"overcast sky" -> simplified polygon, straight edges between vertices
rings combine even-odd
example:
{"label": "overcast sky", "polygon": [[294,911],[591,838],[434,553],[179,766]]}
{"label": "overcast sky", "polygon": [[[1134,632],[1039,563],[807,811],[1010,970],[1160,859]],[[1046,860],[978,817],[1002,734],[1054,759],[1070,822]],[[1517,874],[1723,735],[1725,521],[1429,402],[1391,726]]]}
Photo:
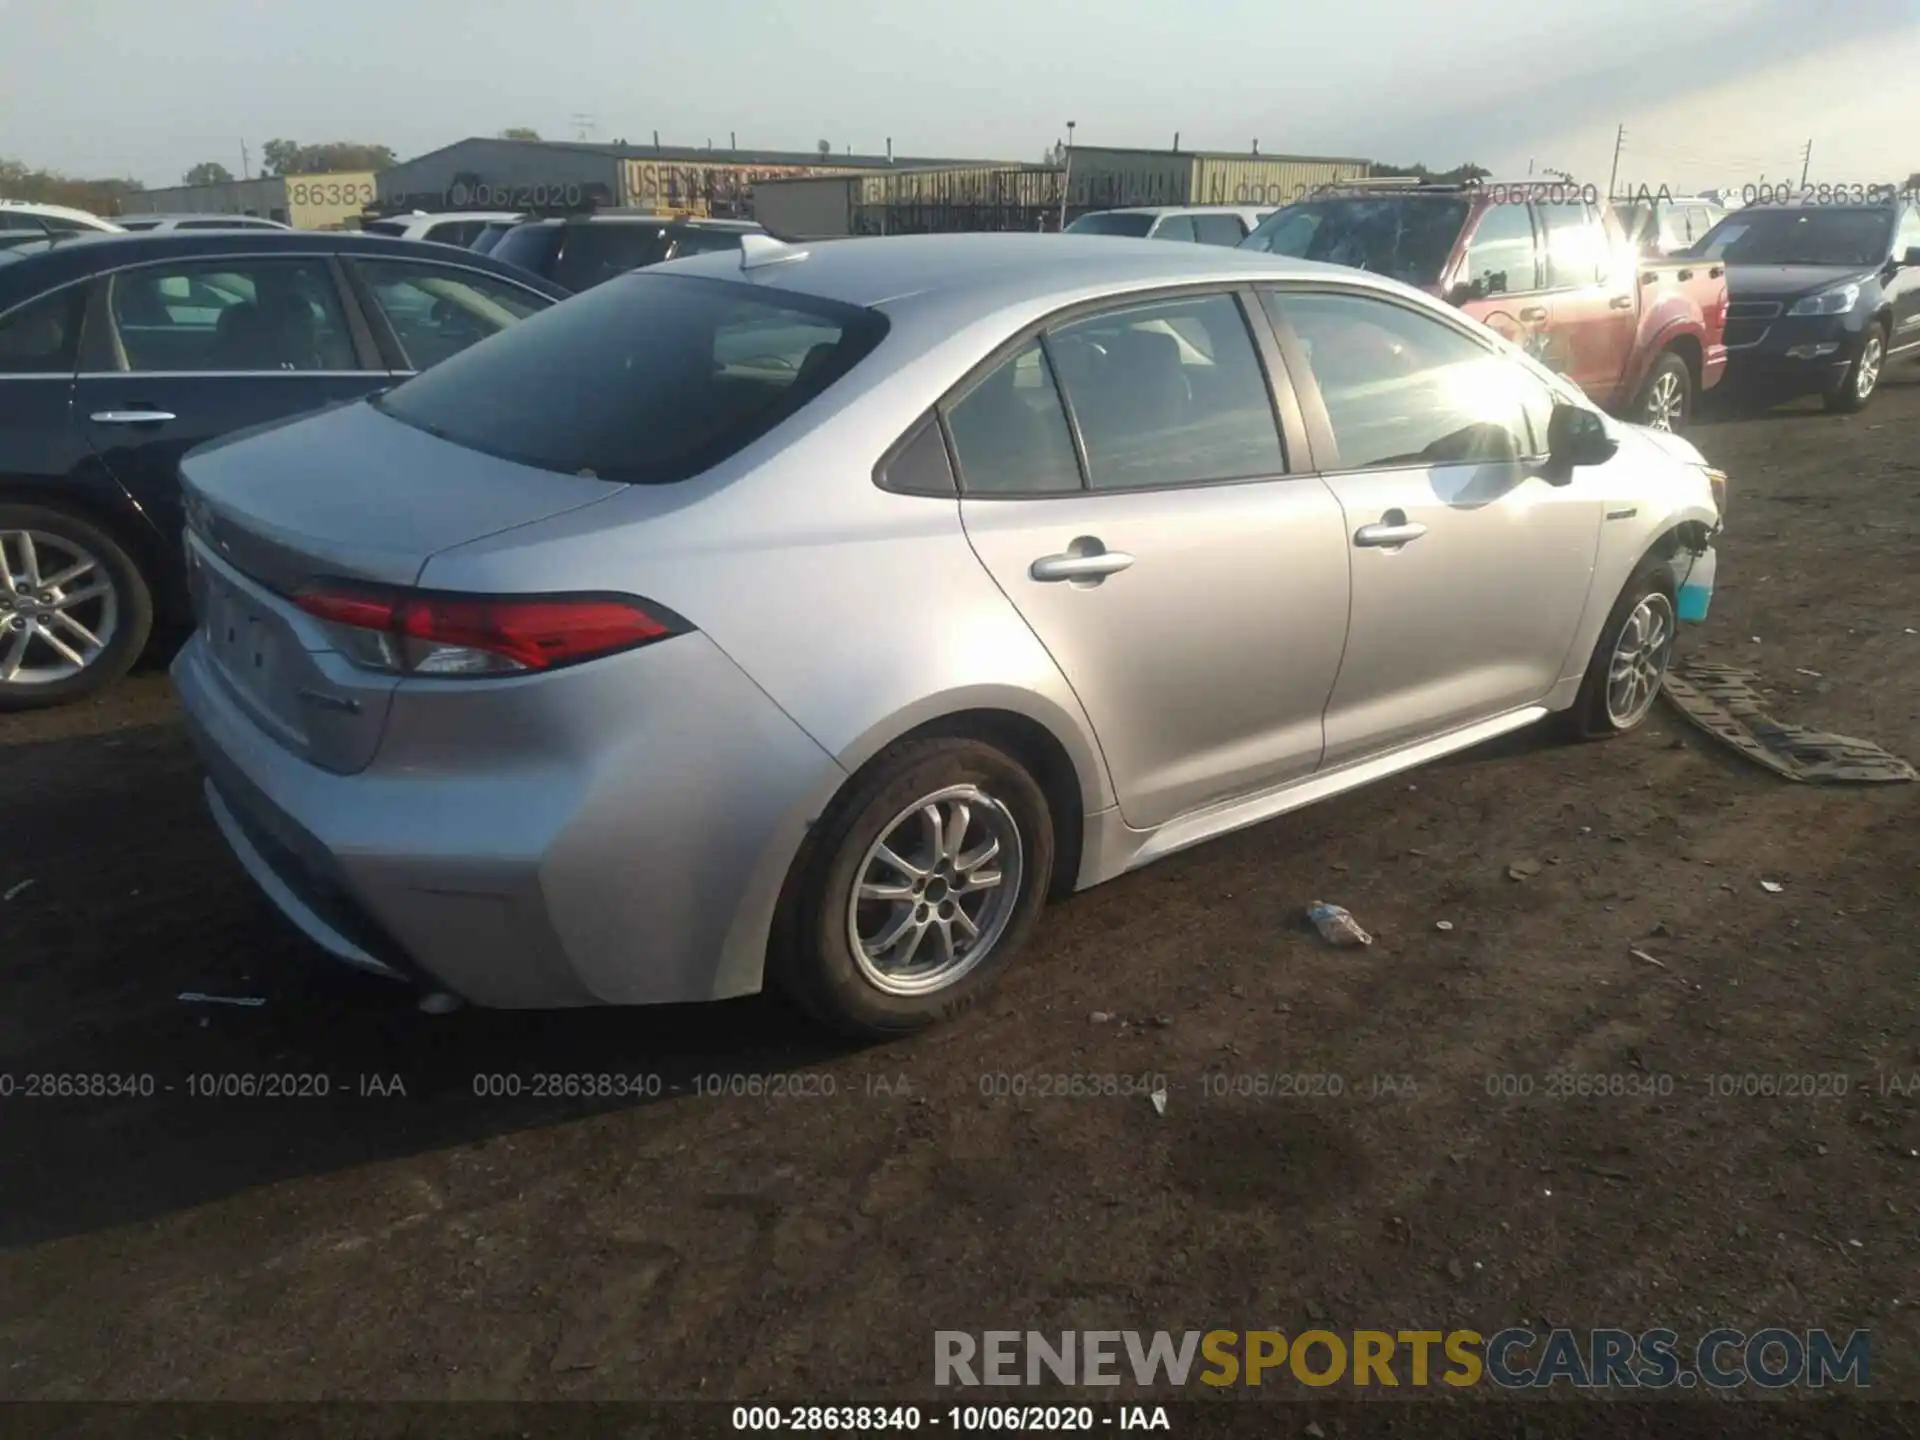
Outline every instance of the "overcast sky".
{"label": "overcast sky", "polygon": [[1901,180],[1920,165],[1920,0],[1718,0],[1706,7],[1675,0],[1346,0],[1339,4],[1249,0],[978,0],[960,6],[885,0],[714,0],[658,4],[594,0],[0,0],[0,155],[82,175],[129,175],[156,186],[209,158],[238,173],[245,138],[256,166],[263,140],[385,142],[405,158],[463,137],[525,124],[550,138],[575,136],[574,116],[590,116],[594,138],[661,136],[664,142],[809,150],[819,138],[866,151],[990,158],[1034,160],[1074,119],[1080,143],[1203,148],[1342,155],[1444,167],[1469,159],[1512,175],[1552,165],[1605,186],[1617,123],[1627,127],[1620,182],[1682,188],[1799,178],[1801,146],[1813,140],[1813,181]]}

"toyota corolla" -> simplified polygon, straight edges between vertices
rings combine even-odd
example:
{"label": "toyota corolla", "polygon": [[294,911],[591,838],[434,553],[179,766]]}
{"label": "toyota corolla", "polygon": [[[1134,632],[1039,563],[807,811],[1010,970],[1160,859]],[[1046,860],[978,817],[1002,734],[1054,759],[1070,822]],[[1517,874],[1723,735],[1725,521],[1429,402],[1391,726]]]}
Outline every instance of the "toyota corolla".
{"label": "toyota corolla", "polygon": [[823,1020],[858,1034],[903,1032],[954,1013],[1016,955],[1047,897],[1098,884],[1174,851],[1551,717],[1589,738],[1633,731],[1652,708],[1680,620],[1704,614],[1726,483],[1687,442],[1609,420],[1570,386],[1455,310],[1384,277],[1238,250],[1058,236],[973,235],[847,240],[805,251],[767,239],[613,280],[365,402],[207,446],[183,464],[197,633],[174,664],[217,824],[254,879],[319,946],[352,964],[505,1008],[694,1001],[781,987]]}

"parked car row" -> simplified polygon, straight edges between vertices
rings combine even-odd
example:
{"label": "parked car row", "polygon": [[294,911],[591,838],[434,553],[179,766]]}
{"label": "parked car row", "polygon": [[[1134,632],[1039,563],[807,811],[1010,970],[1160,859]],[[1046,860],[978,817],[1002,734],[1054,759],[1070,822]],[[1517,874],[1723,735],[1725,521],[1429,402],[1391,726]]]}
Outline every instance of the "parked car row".
{"label": "parked car row", "polygon": [[[1240,244],[1243,248],[1365,269],[1409,283],[1452,303],[1531,353],[1615,414],[1657,429],[1682,430],[1704,394],[1724,384],[1732,396],[1763,403],[1817,394],[1836,412],[1858,411],[1872,400],[1887,363],[1920,356],[1920,206],[1911,195],[1852,204],[1758,203],[1731,210],[1705,197],[1658,198],[1603,206],[1580,197],[1517,200],[1529,187],[1381,181],[1348,182],[1270,213]],[[1068,228],[1082,233],[1159,235],[1155,211],[1107,211],[1082,217]]]}

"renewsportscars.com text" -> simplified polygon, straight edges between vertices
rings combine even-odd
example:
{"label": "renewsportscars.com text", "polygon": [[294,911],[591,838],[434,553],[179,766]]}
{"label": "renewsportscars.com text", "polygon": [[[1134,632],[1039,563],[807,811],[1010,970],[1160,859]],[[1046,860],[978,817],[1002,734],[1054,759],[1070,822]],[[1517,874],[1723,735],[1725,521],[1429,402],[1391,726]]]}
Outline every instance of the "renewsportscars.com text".
{"label": "renewsportscars.com text", "polygon": [[1472,1330],[1310,1330],[1291,1336],[1279,1331],[1090,1332],[940,1331],[935,1334],[935,1384],[944,1387],[1069,1385],[1082,1387],[1206,1385],[1216,1387],[1275,1385],[1391,1387],[1494,1387],[1502,1389],[1730,1389],[1747,1384],[1773,1389],[1871,1385],[1871,1336],[1861,1329],[1839,1337],[1824,1331],[1710,1329],[1687,1342],[1673,1329],[1532,1330],[1515,1326],[1487,1336]]}

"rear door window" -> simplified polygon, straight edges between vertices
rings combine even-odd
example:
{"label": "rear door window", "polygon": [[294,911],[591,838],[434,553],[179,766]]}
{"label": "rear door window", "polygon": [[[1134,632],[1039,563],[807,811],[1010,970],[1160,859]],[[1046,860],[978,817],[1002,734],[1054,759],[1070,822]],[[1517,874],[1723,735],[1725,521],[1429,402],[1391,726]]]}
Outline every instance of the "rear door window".
{"label": "rear door window", "polygon": [[1177,241],[1192,243],[1196,240],[1196,235],[1193,217],[1182,215],[1172,215],[1163,218],[1153,229],[1151,239]]}
{"label": "rear door window", "polygon": [[1082,489],[1081,472],[1052,368],[1038,342],[1032,342],[1000,364],[954,404],[946,413],[965,492],[974,495],[1025,495],[1072,492]]}
{"label": "rear door window", "polygon": [[1094,490],[1143,488],[1276,475],[1284,470],[1279,433],[1266,380],[1238,303],[1232,296],[1215,294],[1129,307],[1077,320],[1047,334],[1048,349],[1054,356],[1085,446],[1090,484]]}
{"label": "rear door window", "polygon": [[172,263],[123,271],[112,277],[109,310],[129,370],[139,372],[277,371],[355,371],[359,368],[331,271],[322,260],[245,260]]}
{"label": "rear door window", "polygon": [[1537,246],[1530,206],[1522,203],[1492,203],[1484,209],[1467,250],[1465,278],[1487,295],[1528,293],[1539,289]]}
{"label": "rear door window", "polygon": [[744,448],[808,404],[867,355],[886,333],[886,321],[878,312],[754,286],[667,274],[630,276],[533,316],[491,343],[467,349],[395,388],[376,402],[384,412],[458,445],[538,468],[626,483],[669,483],[695,476]]}
{"label": "rear door window", "polygon": [[612,222],[568,225],[553,277],[556,282],[575,292],[589,289],[625,272],[660,262],[667,256],[669,241],[663,226]]}
{"label": "rear door window", "polygon": [[1237,216],[1229,214],[1207,214],[1193,217],[1193,223],[1197,239],[1200,243],[1230,247],[1237,247],[1245,237],[1246,231],[1241,221]]}
{"label": "rear door window", "polygon": [[86,285],[74,285],[31,302],[0,319],[0,375],[70,375],[75,371],[78,339]]}
{"label": "rear door window", "polygon": [[410,368],[422,371],[548,307],[551,301],[530,291],[472,271],[408,261],[357,259],[352,262],[394,333]]}
{"label": "rear door window", "polygon": [[1597,211],[1581,204],[1543,203],[1537,207],[1545,235],[1546,284],[1550,290],[1589,286],[1605,280],[1608,249],[1607,234]]}

